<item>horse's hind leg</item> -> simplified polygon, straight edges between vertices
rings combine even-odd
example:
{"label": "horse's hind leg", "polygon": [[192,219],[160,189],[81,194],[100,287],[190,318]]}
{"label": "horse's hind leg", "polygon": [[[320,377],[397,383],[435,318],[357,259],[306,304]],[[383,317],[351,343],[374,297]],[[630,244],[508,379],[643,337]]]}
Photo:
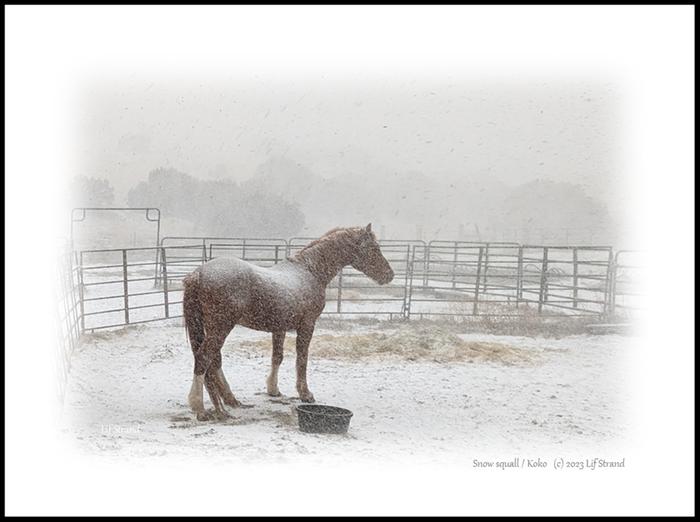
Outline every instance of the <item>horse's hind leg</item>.
{"label": "horse's hind leg", "polygon": [[239,407],[243,405],[237,400],[232,392],[223,372],[222,367],[222,361],[221,352],[219,351],[206,375],[212,375],[211,380],[224,404],[233,407]]}
{"label": "horse's hind leg", "polygon": [[195,359],[193,384],[189,397],[189,402],[190,406],[196,415],[198,420],[207,420],[209,417],[204,408],[203,400],[202,385],[206,387],[211,399],[217,414],[220,416],[226,415],[221,403],[221,398],[215,377],[217,368],[212,366],[218,361],[219,369],[221,356],[220,351],[225,339],[226,335],[207,333],[203,343],[194,354]]}
{"label": "horse's hind leg", "polygon": [[208,420],[209,416],[204,408],[203,397],[203,389],[205,382],[205,377],[201,357],[202,344],[199,348],[193,349],[194,361],[195,359],[193,380],[188,397],[188,403],[190,407],[195,414],[198,420]]}
{"label": "horse's hind leg", "polygon": [[266,382],[267,386],[267,393],[271,396],[280,396],[281,394],[278,388],[278,371],[283,359],[283,347],[286,332],[282,331],[283,332],[276,332],[272,334],[273,346],[271,370]]}
{"label": "horse's hind leg", "polygon": [[215,410],[214,415],[216,418],[221,419],[226,418],[230,416],[223,406],[223,397],[222,388],[219,382],[218,376],[217,374],[222,370],[215,370],[214,368],[210,368],[205,374],[204,383]]}
{"label": "horse's hind leg", "polygon": [[193,381],[191,387],[188,397],[188,402],[192,410],[195,414],[198,420],[206,420],[208,416],[204,408],[203,397],[204,375],[199,375],[195,373],[193,377]]}

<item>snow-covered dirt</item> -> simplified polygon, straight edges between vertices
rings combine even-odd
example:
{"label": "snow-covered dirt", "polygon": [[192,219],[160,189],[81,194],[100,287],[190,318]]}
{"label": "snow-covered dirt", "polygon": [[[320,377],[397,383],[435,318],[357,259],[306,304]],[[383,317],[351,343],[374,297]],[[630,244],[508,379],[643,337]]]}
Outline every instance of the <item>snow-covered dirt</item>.
{"label": "snow-covered dirt", "polygon": [[310,350],[309,385],[318,403],[337,405],[354,411],[348,435],[318,435],[301,433],[296,425],[293,334],[288,334],[279,385],[284,397],[272,398],[264,394],[271,353],[270,335],[236,327],[223,348],[223,369],[234,393],[249,409],[229,409],[231,420],[196,422],[185,401],[191,383],[192,357],[180,319],[88,334],[73,358],[65,400],[62,424],[62,436],[88,453],[119,459],[195,457],[220,461],[414,461],[465,462],[487,453],[537,452],[543,454],[617,448],[628,434],[627,406],[630,400],[625,368],[634,338],[615,335],[554,338],[501,336],[443,331],[439,325],[426,322],[362,324],[341,331],[317,328]]}

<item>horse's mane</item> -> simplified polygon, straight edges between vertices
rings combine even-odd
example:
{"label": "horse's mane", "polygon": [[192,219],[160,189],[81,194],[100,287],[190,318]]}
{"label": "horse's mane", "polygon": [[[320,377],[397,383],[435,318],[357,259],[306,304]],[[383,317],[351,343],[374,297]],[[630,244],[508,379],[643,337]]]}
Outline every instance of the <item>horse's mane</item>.
{"label": "horse's mane", "polygon": [[361,231],[363,227],[335,227],[327,232],[317,239],[312,241],[306,245],[298,252],[295,257],[303,253],[309,249],[322,243],[324,243],[332,239],[336,234],[340,232],[344,232],[349,234],[353,233],[357,233]]}

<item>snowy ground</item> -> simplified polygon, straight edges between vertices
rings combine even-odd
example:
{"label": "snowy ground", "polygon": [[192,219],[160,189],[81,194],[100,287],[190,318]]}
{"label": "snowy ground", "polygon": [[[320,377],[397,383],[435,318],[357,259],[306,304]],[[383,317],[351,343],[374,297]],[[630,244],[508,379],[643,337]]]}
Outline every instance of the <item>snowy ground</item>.
{"label": "snowy ground", "polygon": [[193,457],[222,461],[385,461],[466,462],[484,454],[553,454],[618,448],[629,433],[627,412],[630,399],[624,370],[635,339],[618,335],[565,337],[560,339],[447,333],[421,322],[360,325],[344,331],[317,329],[310,351],[309,384],[317,402],[345,407],[354,412],[348,435],[318,435],[299,432],[294,411],[295,403],[293,339],[289,333],[279,379],[283,398],[270,398],[264,392],[271,351],[269,335],[237,327],[224,345],[223,369],[237,398],[253,408],[228,410],[234,415],[229,421],[195,421],[186,403],[192,372],[192,356],[179,318],[168,323],[155,323],[90,334],[74,355],[65,400],[62,427],[63,436],[84,451],[110,458],[127,459]]}

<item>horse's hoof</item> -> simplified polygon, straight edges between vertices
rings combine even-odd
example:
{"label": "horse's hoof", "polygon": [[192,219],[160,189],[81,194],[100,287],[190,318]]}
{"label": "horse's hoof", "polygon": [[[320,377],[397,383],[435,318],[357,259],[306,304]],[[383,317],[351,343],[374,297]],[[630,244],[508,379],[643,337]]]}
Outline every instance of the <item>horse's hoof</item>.
{"label": "horse's hoof", "polygon": [[241,403],[232,395],[223,400],[223,403],[228,406],[233,407],[233,408],[240,407]]}
{"label": "horse's hoof", "polygon": [[231,418],[231,414],[229,414],[226,410],[222,409],[214,412],[214,417],[218,420],[226,420],[230,418]]}
{"label": "horse's hoof", "polygon": [[272,397],[278,397],[282,396],[281,392],[278,390],[276,391],[268,391],[267,394]]}
{"label": "horse's hoof", "polygon": [[230,407],[235,408],[251,408],[254,406],[244,404],[234,398],[235,399],[231,400],[224,401],[224,404]]}
{"label": "horse's hoof", "polygon": [[200,412],[196,412],[196,419],[199,421],[208,421],[213,419],[211,418],[213,418],[211,413],[206,411],[198,411]]}
{"label": "horse's hoof", "polygon": [[314,403],[315,401],[314,397],[313,395],[309,393],[308,395],[301,395],[300,398],[302,402],[307,403]]}

